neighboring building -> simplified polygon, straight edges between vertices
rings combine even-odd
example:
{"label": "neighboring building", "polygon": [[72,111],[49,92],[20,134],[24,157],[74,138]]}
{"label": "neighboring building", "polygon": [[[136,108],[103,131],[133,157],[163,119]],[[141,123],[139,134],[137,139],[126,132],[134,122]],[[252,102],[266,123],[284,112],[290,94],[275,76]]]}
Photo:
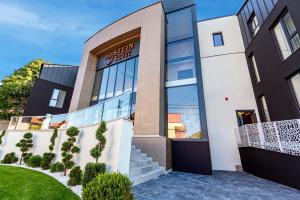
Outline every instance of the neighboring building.
{"label": "neighboring building", "polygon": [[[196,20],[195,0],[164,0],[132,13],[100,30],[85,42],[82,59],[79,67],[57,67],[46,65],[42,68],[41,75],[34,86],[24,115],[35,115],[58,114],[77,111],[93,106],[101,110],[90,115],[101,115],[104,120],[124,117],[134,121],[133,144],[167,169],[204,174],[211,174],[212,170],[236,170],[241,164],[234,133],[235,127],[267,120],[283,120],[299,117],[300,94],[299,55],[300,40],[297,30],[300,30],[300,17],[297,11],[300,7],[300,2],[293,0],[278,0],[246,1],[237,15],[201,21]],[[61,68],[71,75],[62,75]],[[57,127],[61,120],[57,120],[52,127]],[[77,118],[78,123],[85,120]],[[104,102],[109,102],[100,108]]]}
{"label": "neighboring building", "polygon": [[31,90],[30,96],[24,111],[24,116],[44,116],[47,114],[59,114],[68,113],[69,107],[73,93],[74,86],[76,79],[78,70],[78,66],[72,66],[49,64],[42,64],[39,77],[35,82]]}

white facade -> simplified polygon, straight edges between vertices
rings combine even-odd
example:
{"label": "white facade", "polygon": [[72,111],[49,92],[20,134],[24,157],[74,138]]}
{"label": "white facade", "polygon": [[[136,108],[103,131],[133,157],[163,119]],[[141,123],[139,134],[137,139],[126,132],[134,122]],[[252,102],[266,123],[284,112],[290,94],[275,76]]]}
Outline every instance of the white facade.
{"label": "white facade", "polygon": [[[258,112],[253,91],[244,51],[245,51],[239,26],[238,20],[236,16],[230,16],[221,18],[198,22],[198,28],[202,71],[204,92],[208,127],[210,146],[212,165],[213,170],[224,170],[235,171],[237,165],[241,165],[241,163],[235,136],[234,129],[238,127],[236,112],[238,110],[255,110],[259,121]],[[214,47],[213,36],[214,33],[222,33],[224,44],[223,46]]]}

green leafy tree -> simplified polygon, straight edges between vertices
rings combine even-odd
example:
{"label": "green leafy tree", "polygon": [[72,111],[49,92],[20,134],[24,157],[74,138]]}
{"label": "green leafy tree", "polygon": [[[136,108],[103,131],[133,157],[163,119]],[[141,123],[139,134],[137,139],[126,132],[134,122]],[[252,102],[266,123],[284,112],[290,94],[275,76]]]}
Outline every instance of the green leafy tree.
{"label": "green leafy tree", "polygon": [[101,157],[102,153],[103,149],[104,150],[106,143],[106,136],[105,138],[104,134],[107,130],[106,123],[105,121],[102,121],[96,132],[96,139],[98,140],[98,144],[92,149],[91,148],[90,155],[94,158],[95,158],[97,164],[98,162],[99,157]]}
{"label": "green leafy tree", "polygon": [[39,75],[40,67],[46,61],[40,60],[42,59],[38,59],[30,62],[22,67],[18,69],[11,75],[5,78],[1,81],[0,88],[0,119],[9,120],[13,116],[19,116],[23,114],[25,106],[29,96],[31,88],[34,82]]}
{"label": "green leafy tree", "polygon": [[29,133],[25,133],[23,137],[20,141],[18,141],[20,142],[15,145],[20,148],[21,154],[21,156],[19,164],[21,165],[21,164],[23,160],[23,158],[27,157],[29,149],[33,147],[33,142],[32,137],[33,137],[32,133],[28,132]]}
{"label": "green leafy tree", "polygon": [[61,154],[63,158],[62,161],[62,162],[64,166],[64,176],[66,176],[67,172],[68,169],[72,169],[72,167],[76,164],[72,161],[73,157],[74,152],[75,153],[79,153],[81,149],[73,144],[76,142],[76,136],[78,136],[80,131],[75,127],[70,127],[67,131],[67,136],[69,136],[68,140],[63,143],[61,148],[62,154]]}

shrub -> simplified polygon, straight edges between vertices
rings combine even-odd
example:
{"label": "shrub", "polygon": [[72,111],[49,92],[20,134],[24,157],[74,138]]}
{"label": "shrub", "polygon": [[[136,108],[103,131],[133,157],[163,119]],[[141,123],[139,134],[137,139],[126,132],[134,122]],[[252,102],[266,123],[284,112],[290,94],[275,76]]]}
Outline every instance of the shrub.
{"label": "shrub", "polygon": [[62,145],[61,149],[62,153],[62,158],[63,156],[62,162],[64,166],[64,174],[66,177],[67,171],[67,170],[72,168],[75,164],[72,160],[73,156],[73,153],[79,153],[80,150],[81,149],[73,144],[76,142],[76,136],[78,136],[80,131],[75,127],[70,127],[67,131],[66,133],[69,137]]}
{"label": "shrub", "polygon": [[71,170],[69,175],[70,179],[69,178],[68,184],[69,186],[73,186],[80,185],[81,183],[82,171],[79,166],[74,167],[72,170]]}
{"label": "shrub", "polygon": [[62,163],[58,162],[54,163],[53,163],[50,168],[50,172],[52,173],[63,172],[64,170],[64,165]]}
{"label": "shrub", "polygon": [[19,164],[21,164],[23,160],[24,157],[24,162],[27,163],[27,161],[25,161],[25,157],[27,157],[26,159],[30,158],[29,157],[28,152],[30,147],[31,148],[33,146],[33,142],[32,137],[33,137],[32,133],[28,132],[29,133],[25,133],[23,137],[20,141],[18,141],[20,142],[15,145],[20,148],[21,154],[21,156]]}
{"label": "shrub", "polygon": [[18,162],[18,158],[16,156],[14,152],[6,154],[4,158],[1,162],[3,164],[12,164]]}
{"label": "shrub", "polygon": [[83,188],[84,187],[96,177],[97,175],[102,174],[106,172],[106,165],[103,163],[87,163],[86,167],[85,165],[84,173],[82,181]]}
{"label": "shrub", "polygon": [[44,153],[41,161],[41,167],[43,170],[47,170],[50,169],[51,164],[54,158],[55,158],[55,154],[51,153]]}
{"label": "shrub", "polygon": [[104,199],[107,200],[113,199],[124,200],[130,200],[134,199],[134,195],[131,192],[132,183],[130,181],[128,177],[123,175],[119,173],[114,173],[110,174],[106,173],[107,174],[100,174],[83,189],[82,198],[84,200]]}
{"label": "shrub", "polygon": [[42,159],[40,155],[35,155],[31,156],[28,160],[28,163],[27,161],[28,166],[35,168],[40,167],[41,163],[41,159]]}
{"label": "shrub", "polygon": [[2,139],[5,135],[6,131],[4,129],[0,135],[0,145],[2,145]]}

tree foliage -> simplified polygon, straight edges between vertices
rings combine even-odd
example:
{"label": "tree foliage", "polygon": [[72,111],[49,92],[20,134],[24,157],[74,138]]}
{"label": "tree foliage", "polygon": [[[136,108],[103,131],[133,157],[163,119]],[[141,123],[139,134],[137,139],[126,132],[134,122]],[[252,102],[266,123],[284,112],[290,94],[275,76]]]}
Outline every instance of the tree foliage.
{"label": "tree foliage", "polygon": [[18,164],[21,164],[23,159],[23,158],[28,157],[29,152],[28,154],[29,149],[33,147],[33,142],[32,137],[33,137],[32,133],[28,132],[29,133],[25,133],[23,137],[20,141],[18,141],[20,142],[15,145],[20,148],[21,154],[20,163]]}
{"label": "tree foliage", "polygon": [[64,166],[64,174],[66,177],[67,171],[68,169],[72,169],[72,168],[75,164],[72,160],[74,152],[75,153],[79,153],[80,149],[79,147],[75,146],[76,138],[76,136],[78,136],[80,131],[75,127],[71,127],[66,131],[67,136],[69,136],[68,140],[63,143],[61,148],[62,154],[61,154],[63,158],[62,161],[62,162]]}
{"label": "tree foliage", "polygon": [[95,158],[97,164],[99,158],[102,154],[103,149],[104,150],[106,143],[106,137],[104,135],[105,132],[107,131],[106,122],[102,121],[96,132],[96,138],[98,141],[97,145],[92,149],[91,148],[90,155],[94,158]]}
{"label": "tree foliage", "polygon": [[0,88],[0,119],[9,120],[13,116],[18,116],[23,114],[25,106],[29,96],[31,87],[32,87],[34,82],[39,75],[41,64],[46,62],[40,59],[38,59],[30,62],[17,70],[11,75],[5,78],[1,81]]}

